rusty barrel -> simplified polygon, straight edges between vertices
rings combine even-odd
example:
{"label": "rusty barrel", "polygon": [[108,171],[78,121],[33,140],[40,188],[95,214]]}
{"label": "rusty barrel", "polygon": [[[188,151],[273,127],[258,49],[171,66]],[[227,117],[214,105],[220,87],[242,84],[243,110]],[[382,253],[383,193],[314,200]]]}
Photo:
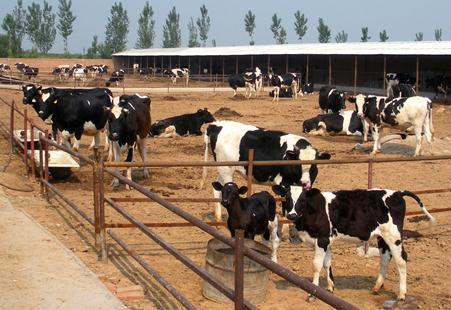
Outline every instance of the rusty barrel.
{"label": "rusty barrel", "polygon": [[[227,286],[234,289],[234,266],[235,258],[233,248],[222,242],[216,239],[212,239],[207,243],[206,264],[206,271],[222,282]],[[267,292],[268,274],[268,270],[264,267],[247,257],[244,257],[244,298],[254,304],[260,303],[264,301]],[[222,303],[231,303],[232,301],[212,286],[206,281],[203,282],[203,296],[211,300]],[[245,245],[250,248],[270,258],[271,250],[262,244],[245,238]]]}

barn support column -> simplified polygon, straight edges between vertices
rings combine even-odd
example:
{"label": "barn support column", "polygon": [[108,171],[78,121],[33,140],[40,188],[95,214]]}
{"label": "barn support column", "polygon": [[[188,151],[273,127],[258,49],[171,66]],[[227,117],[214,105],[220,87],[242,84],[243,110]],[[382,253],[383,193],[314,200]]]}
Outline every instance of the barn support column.
{"label": "barn support column", "polygon": [[357,60],[357,56],[354,56],[354,96],[356,95],[357,79],[357,67],[358,63]]}
{"label": "barn support column", "polygon": [[212,80],[212,56],[210,56],[209,72],[210,78],[210,83]]}
{"label": "barn support column", "polygon": [[191,59],[189,55],[188,57],[188,69],[190,73],[191,71]]}
{"label": "barn support column", "polygon": [[387,71],[386,66],[387,62],[386,64],[386,56],[385,54],[383,59],[384,61],[383,76],[383,89],[385,92],[386,88],[386,75]]}
{"label": "barn support column", "polygon": [[149,68],[149,56],[146,56],[146,68]]}
{"label": "barn support column", "polygon": [[329,62],[328,77],[328,84],[331,85],[332,83],[332,62],[330,54],[328,57]]}
{"label": "barn support column", "polygon": [[164,65],[164,59],[162,55],[161,58],[161,71],[163,76],[163,69],[164,71],[163,67],[164,69],[163,63]]}
{"label": "barn support column", "polygon": [[268,55],[267,62],[267,71],[269,75],[270,72],[270,55]]}
{"label": "barn support column", "polygon": [[181,58],[182,57],[178,56],[178,68],[181,68]]}
{"label": "barn support column", "polygon": [[251,55],[251,67],[253,70],[254,66],[254,62],[253,55]]}
{"label": "barn support column", "polygon": [[236,56],[236,70],[235,74],[238,74],[238,56]]}
{"label": "barn support column", "polygon": [[288,63],[289,59],[288,60],[289,55],[287,53],[286,58],[286,73],[288,73],[288,69],[289,65]]}
{"label": "barn support column", "polygon": [[308,84],[309,82],[309,55],[307,55],[306,66],[306,72],[305,83]]}
{"label": "barn support column", "polygon": [[169,69],[172,69],[172,56],[169,56]]}
{"label": "barn support column", "polygon": [[416,56],[416,79],[415,90],[418,96],[420,94],[419,87],[419,56]]}
{"label": "barn support column", "polygon": [[222,81],[224,84],[225,69],[225,56],[222,56]]}

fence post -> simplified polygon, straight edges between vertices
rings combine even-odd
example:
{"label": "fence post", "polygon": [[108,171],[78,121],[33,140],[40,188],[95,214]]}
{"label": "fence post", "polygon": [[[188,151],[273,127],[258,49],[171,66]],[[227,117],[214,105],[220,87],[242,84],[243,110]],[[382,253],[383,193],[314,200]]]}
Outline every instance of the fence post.
{"label": "fence post", "polygon": [[372,182],[373,166],[373,160],[371,157],[368,162],[368,189],[371,189],[373,186]]}
{"label": "fence post", "polygon": [[[49,168],[48,164],[49,156],[49,148],[47,138],[48,140],[49,135],[48,130],[45,130],[45,139],[46,137],[44,148],[44,176],[46,181],[48,182],[49,180]],[[49,201],[49,192],[47,187],[45,184],[44,188],[45,190],[44,191],[46,200]]]}
{"label": "fence post", "polygon": [[25,108],[24,111],[24,130],[23,128],[24,134],[24,140],[23,159],[25,164],[25,168],[27,176],[27,177],[29,176],[28,163],[28,159],[27,154],[28,148],[27,144],[28,140],[27,126],[28,128],[27,120],[28,122],[27,112],[27,108]]}
{"label": "fence post", "polygon": [[44,194],[44,184],[42,181],[42,180],[44,176],[44,171],[43,166],[44,168],[43,161],[43,157],[42,140],[43,136],[42,132],[39,132],[39,171],[40,189],[40,193],[42,197]]}
{"label": "fence post", "polygon": [[247,185],[248,189],[247,193],[247,197],[250,197],[252,194],[252,190],[253,172],[253,167],[254,153],[254,149],[249,149],[248,154],[248,161],[247,180]]}
{"label": "fence post", "polygon": [[35,160],[35,153],[34,155],[35,149],[35,138],[34,127],[33,123],[30,123],[31,130],[30,132],[31,148],[30,146],[31,155],[30,153],[31,169],[32,173],[33,181],[36,179]]}
{"label": "fence post", "polygon": [[234,295],[235,309],[240,310],[244,309],[244,257],[243,253],[244,241],[244,230],[239,229],[235,231],[235,283],[234,287],[235,297]]}
{"label": "fence post", "polygon": [[101,155],[99,159],[98,171],[99,187],[98,185],[99,191],[98,193],[99,197],[99,228],[100,230],[99,235],[100,249],[101,247],[100,256],[100,260],[107,263],[108,257],[106,239],[105,218],[105,214],[104,191],[104,163],[103,158]]}
{"label": "fence post", "polygon": [[94,149],[94,162],[92,167],[93,171],[93,188],[94,210],[94,218],[95,240],[95,249],[99,254],[101,249],[100,246],[100,218],[99,211],[100,213],[99,202],[99,176],[98,149],[96,146]]}
{"label": "fence post", "polygon": [[14,147],[14,115],[15,103],[13,99],[11,106],[10,117],[10,150],[11,154],[12,154]]}

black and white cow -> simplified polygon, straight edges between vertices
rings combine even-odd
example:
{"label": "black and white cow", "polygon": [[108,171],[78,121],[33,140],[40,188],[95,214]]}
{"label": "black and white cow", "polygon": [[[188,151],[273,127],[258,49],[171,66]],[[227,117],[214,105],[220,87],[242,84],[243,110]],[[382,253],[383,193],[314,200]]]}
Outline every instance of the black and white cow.
{"label": "black and white cow", "polygon": [[246,82],[250,83],[250,86],[254,86],[255,90],[256,97],[258,97],[259,92],[262,90],[263,86],[263,77],[261,69],[257,66],[254,70],[250,69],[251,70],[246,70],[243,74],[244,78]]}
{"label": "black and white cow", "polygon": [[414,86],[416,82],[416,78],[409,75],[410,74],[402,73],[387,73],[385,78],[386,82],[387,92],[387,96],[390,97],[390,90],[394,85],[401,84],[407,84],[413,86]]}
{"label": "black and white cow", "polygon": [[445,102],[447,101],[447,95],[450,91],[451,89],[451,77],[446,75],[437,75],[433,77],[426,79],[426,89],[431,88],[435,91],[435,94],[434,99],[437,99],[439,93],[443,94]]}
{"label": "black and white cow", "polygon": [[238,187],[236,183],[230,182],[223,185],[218,182],[212,182],[212,185],[215,190],[221,192],[221,203],[227,210],[228,215],[227,226],[233,239],[235,236],[235,230],[240,229],[244,230],[244,238],[255,240],[255,235],[262,235],[267,242],[270,238],[272,242],[272,248],[271,259],[277,263],[277,252],[280,242],[277,232],[278,228],[278,219],[276,213],[276,203],[274,197],[266,191],[256,193],[247,198],[239,197],[247,192],[248,188],[246,186]]}
{"label": "black and white cow", "polygon": [[28,85],[23,87],[24,96],[23,103],[32,105],[41,119],[45,120],[51,116],[53,121],[52,128],[54,131],[58,130],[65,146],[70,147],[69,140],[74,135],[76,140],[73,146],[74,150],[78,151],[82,134],[94,136],[95,147],[99,145],[99,133],[104,129],[108,114],[104,109],[112,106],[112,93],[108,89],[98,88],[86,90],[61,89],[51,88],[45,89],[32,85]]}
{"label": "black and white cow", "polygon": [[122,69],[120,69],[120,70],[112,72],[112,74],[110,78],[106,81],[106,86],[108,87],[113,83],[115,83],[117,87],[121,81],[122,83],[124,79],[125,71]]}
{"label": "black and white cow", "polygon": [[16,66],[17,71],[22,73],[24,68],[27,67],[28,67],[28,65],[24,63],[20,62],[19,63],[15,63],[15,68]]}
{"label": "black and white cow", "polygon": [[319,106],[323,113],[337,113],[346,107],[345,103],[346,99],[346,93],[339,90],[334,86],[327,85],[320,88],[319,95]]}
{"label": "black and white cow", "polygon": [[0,66],[0,73],[4,73],[9,72],[11,71],[11,67],[9,65],[1,63]]}
{"label": "black and white cow", "polygon": [[52,70],[52,74],[60,80],[58,81],[61,81],[68,78],[70,73],[70,68],[68,67],[56,67]]}
{"label": "black and white cow", "polygon": [[27,67],[29,66],[22,68],[22,73],[25,78],[26,76],[29,80],[33,77],[34,78],[38,75],[39,71],[39,68],[33,67]]}
{"label": "black and white cow", "polygon": [[[247,161],[249,149],[254,149],[254,160],[304,160],[329,159],[331,154],[318,152],[306,138],[285,132],[262,129],[255,126],[231,121],[216,121],[209,125],[204,135],[205,153],[205,161],[208,161],[208,150],[210,145],[215,162],[228,161]],[[253,171],[253,180],[258,183],[279,184],[298,184],[308,188],[312,186],[318,174],[317,165],[294,165],[292,166],[254,166]],[[233,176],[236,171],[246,176],[248,167],[236,166],[218,167],[218,174],[217,181],[223,184],[233,181]],[[217,220],[221,220],[221,205],[217,204],[215,214]],[[201,187],[203,187],[207,174],[207,170],[204,166]],[[220,192],[214,191],[215,198],[219,198]]]}
{"label": "black and white cow", "polygon": [[432,121],[432,104],[430,99],[418,96],[407,98],[396,98],[387,102],[387,98],[382,97],[358,95],[354,98],[350,98],[350,102],[355,102],[358,116],[366,121],[372,130],[374,142],[372,154],[379,152],[381,148],[381,139],[384,127],[390,127],[405,130],[412,126],[416,137],[416,146],[414,156],[420,155],[423,133],[432,151],[432,139],[434,131]]}
{"label": "black and white cow", "polygon": [[88,70],[85,68],[75,68],[72,73],[74,80],[75,84],[82,82],[83,87],[86,81]]}
{"label": "black and white cow", "polygon": [[345,110],[338,113],[326,114],[320,114],[313,118],[305,120],[303,123],[303,132],[312,135],[321,135],[323,136],[327,134],[338,135],[363,135],[364,130],[362,120],[357,116],[357,112],[353,110]]}
{"label": "black and white cow", "polygon": [[314,271],[313,278],[313,283],[318,286],[321,269],[325,267],[327,278],[327,289],[333,293],[334,287],[334,279],[331,267],[331,244],[338,239],[352,240],[358,242],[366,242],[377,236],[380,255],[380,270],[373,291],[377,292],[382,287],[389,262],[392,257],[395,261],[399,275],[399,289],[398,300],[404,300],[406,293],[406,272],[407,254],[403,247],[402,241],[403,225],[406,209],[405,197],[411,197],[418,203],[422,211],[433,225],[434,219],[423,205],[419,197],[408,191],[395,191],[387,189],[352,190],[342,190],[334,192],[322,192],[318,189],[314,188],[307,190],[297,186],[274,185],[273,191],[286,199],[282,203],[283,212],[287,212],[287,218],[293,221],[302,240],[313,245],[315,252],[313,262]]}
{"label": "black and white cow", "polygon": [[252,97],[252,93],[254,93],[256,97],[257,95],[256,82],[256,78],[255,74],[232,74],[228,76],[228,80],[229,86],[233,89],[234,93],[233,97],[237,96],[237,88],[240,87],[244,87],[245,89],[245,97],[249,99]]}
{"label": "black and white cow", "polygon": [[306,83],[308,84],[304,84],[301,88],[300,93],[304,95],[311,94],[314,92],[314,84],[312,83]]}
{"label": "black and white cow", "polygon": [[215,121],[215,119],[211,113],[205,108],[203,109],[199,109],[196,113],[186,114],[176,116],[161,120],[153,124],[150,128],[150,135],[156,137],[173,137],[193,134],[196,135],[202,135],[201,127],[204,124],[210,123]]}
{"label": "black and white cow", "polygon": [[163,72],[168,75],[169,75],[173,84],[176,84],[178,78],[184,78],[185,80],[185,85],[188,85],[189,81],[190,72],[188,68],[174,68],[172,69],[167,69]]}
{"label": "black and white cow", "polygon": [[291,89],[292,93],[294,95],[293,99],[297,99],[298,92],[298,88],[300,84],[300,79],[298,75],[294,73],[288,73],[282,76],[270,74],[269,76],[269,80],[270,84],[274,87],[274,94],[273,101],[278,101],[281,88],[287,88]]}
{"label": "black and white cow", "polygon": [[416,96],[416,91],[415,93],[414,87],[409,84],[408,84],[398,83],[400,84],[393,85],[389,90],[389,98],[393,98],[410,97]]}
{"label": "black and white cow", "polygon": [[[288,88],[283,88],[279,90],[278,98],[293,98],[293,94],[292,89]],[[272,98],[274,98],[275,95],[276,97],[276,90],[272,90],[269,92],[269,96]]]}
{"label": "black and white cow", "polygon": [[[151,102],[150,97],[137,95],[124,95],[118,98],[114,98],[114,104],[112,108],[105,108],[108,112],[108,136],[110,140],[115,161],[120,161],[121,153],[122,150],[127,150],[126,162],[133,162],[134,145],[137,145],[142,161],[145,162],[147,157],[146,140],[148,135],[151,122],[150,110]],[[144,166],[143,173],[144,178],[149,178],[149,169]],[[128,179],[132,180],[131,172],[131,168],[127,168],[127,175]],[[119,181],[114,178],[112,186],[117,186]],[[125,188],[129,189],[128,184]]]}

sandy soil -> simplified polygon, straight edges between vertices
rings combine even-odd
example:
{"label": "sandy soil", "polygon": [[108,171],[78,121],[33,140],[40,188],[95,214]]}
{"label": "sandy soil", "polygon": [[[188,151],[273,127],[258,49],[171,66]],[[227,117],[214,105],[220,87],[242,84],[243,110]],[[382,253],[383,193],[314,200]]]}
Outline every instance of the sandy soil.
{"label": "sandy soil", "polygon": [[[140,309],[181,307],[164,290],[121,250],[110,241],[110,262],[106,264],[97,262],[93,246],[93,229],[54,198],[49,205],[40,199],[38,193],[27,194],[5,189],[11,200],[22,203],[24,209],[59,238],[66,246],[74,251],[94,272],[105,275],[118,286],[136,283],[146,288],[146,300],[128,303],[130,307]],[[435,213],[437,224],[433,231],[428,230],[428,224],[411,217],[406,219],[405,229],[410,231],[404,245],[409,255],[408,272],[408,295],[415,298],[413,304],[428,309],[447,309],[451,303],[450,243],[451,213]],[[231,93],[182,94],[152,94],[152,121],[175,115],[194,112],[199,108],[206,107],[213,112],[226,107],[238,113],[228,118],[272,129],[278,129],[301,134],[301,121],[317,114],[317,94],[294,100],[285,100],[275,103],[265,96],[253,100],[231,99]],[[384,288],[380,295],[372,295],[369,291],[373,285],[378,271],[378,258],[360,258],[355,253],[355,246],[337,242],[333,248],[333,264],[336,283],[335,294],[364,309],[378,309],[384,301],[394,299],[398,290],[398,278],[393,262],[390,266]],[[208,301],[201,294],[202,280],[195,275],[158,246],[133,229],[116,229],[119,235],[128,241],[144,258],[197,306],[203,309],[216,309],[231,308]],[[386,188],[416,190],[450,187],[451,164],[444,161],[432,161],[400,164],[375,164],[373,186]],[[153,168],[150,179],[144,181],[138,168],[133,174],[134,179],[147,188],[165,197],[212,197],[211,187],[199,190],[201,168]],[[149,139],[148,144],[149,159],[156,160],[198,161],[203,159],[202,137],[184,137],[172,139]],[[367,165],[329,165],[320,167],[316,186],[323,190],[365,188],[367,183]],[[297,309],[308,306],[317,309],[329,309],[327,305],[319,301],[312,304],[305,303],[306,293],[276,276],[271,274],[267,298],[258,306],[264,309]],[[154,230],[200,265],[205,264],[206,242],[211,238],[196,228],[159,228]],[[62,190],[88,214],[92,214],[92,172],[86,164],[65,181],[55,184]],[[312,250],[302,244],[283,242],[280,247],[279,260],[280,264],[309,279],[312,275]],[[358,137],[311,137],[311,141],[318,149],[332,153],[334,158],[359,158],[369,156],[368,150],[352,151],[352,147],[360,141]],[[433,154],[451,153],[451,107],[436,105],[434,116],[435,138]],[[181,220],[155,203],[130,203],[122,205],[134,215],[146,222],[175,222]],[[413,154],[413,143],[409,141],[392,141],[383,147],[381,157]],[[205,220],[212,219],[213,204],[177,203],[180,207]],[[428,209],[450,207],[451,193],[421,195]],[[114,191],[107,186],[112,178],[106,177],[106,195],[110,197],[140,197],[140,195],[121,187]],[[24,176],[24,167],[16,155],[7,169],[8,173]],[[2,99],[21,101],[21,94],[16,91],[0,91]],[[106,209],[107,222],[125,222],[112,209]],[[2,135],[0,142],[1,163],[6,161],[7,143]],[[0,121],[8,123],[8,110],[0,102]],[[88,154],[89,137],[83,137],[82,153]],[[408,211],[417,211],[419,207],[409,200]],[[209,169],[208,181],[214,181],[215,169]],[[255,186],[254,190],[269,189],[263,186]],[[245,180],[237,178],[243,185]]]}

